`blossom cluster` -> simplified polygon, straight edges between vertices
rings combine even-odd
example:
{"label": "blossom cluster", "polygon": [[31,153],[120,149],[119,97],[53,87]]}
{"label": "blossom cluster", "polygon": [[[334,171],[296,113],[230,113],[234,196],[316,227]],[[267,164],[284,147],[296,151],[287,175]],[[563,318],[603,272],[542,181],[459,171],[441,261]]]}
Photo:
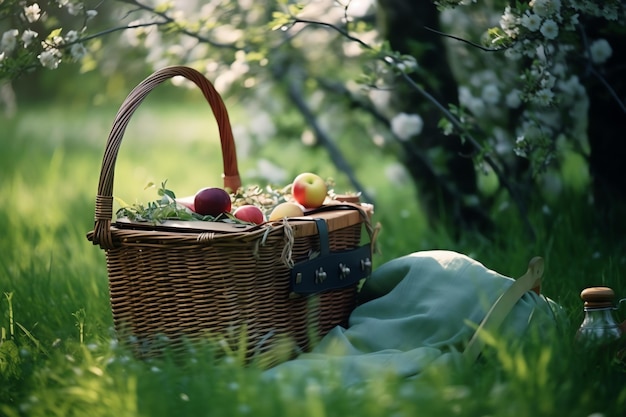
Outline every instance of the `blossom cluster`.
{"label": "blossom cluster", "polygon": [[[1,6],[10,12],[0,14],[0,78],[15,76],[11,71],[19,71],[38,65],[50,69],[57,69],[66,55],[77,61],[83,58],[87,53],[87,49],[81,41],[81,35],[86,29],[86,23],[93,19],[97,14],[97,10],[87,9],[83,2],[70,0],[56,0],[47,5],[48,9],[44,9],[36,2],[31,3],[20,1],[5,1]],[[82,17],[83,24],[80,30],[70,30],[64,33],[62,28],[58,26],[58,16],[64,12],[73,17]]]}
{"label": "blossom cluster", "polygon": [[[619,1],[607,1],[602,4],[590,1],[546,0],[531,0],[526,7],[519,6],[515,9],[507,7],[500,21],[500,27],[511,42],[507,57],[513,60],[523,56],[531,59],[532,64],[520,79],[524,84],[522,100],[528,104],[519,125],[514,150],[519,156],[530,157],[531,152],[541,149],[535,157],[540,156],[545,159],[538,164],[545,167],[554,156],[560,137],[571,139],[584,137],[584,132],[572,130],[570,126],[576,126],[572,118],[585,118],[586,108],[579,105],[580,100],[585,98],[586,94],[577,74],[577,68],[573,67],[571,58],[583,58],[588,60],[590,65],[598,66],[606,63],[612,55],[612,47],[606,39],[581,39],[577,34],[581,33],[586,37],[584,25],[588,17],[601,18],[612,21],[625,18],[623,7]],[[569,119],[570,123],[563,123],[564,118]]]}
{"label": "blossom cluster", "polygon": [[[494,27],[488,29],[484,38],[486,47],[501,52],[481,55],[481,59],[466,62],[466,76],[460,78],[459,102],[492,137],[492,144],[496,151],[507,153],[513,150],[516,155],[530,159],[536,172],[545,168],[559,152],[559,147],[570,146],[586,148],[586,132],[587,94],[579,76],[581,68],[575,65],[583,61],[586,68],[609,65],[613,50],[608,40],[603,38],[588,38],[585,26],[590,18],[623,23],[625,19],[624,5],[618,0],[599,2],[587,0],[532,0],[528,2],[510,2],[499,15],[493,16]],[[444,21],[447,15],[451,28],[465,27],[467,37],[476,28],[475,22],[469,22],[472,8],[480,8],[480,4],[469,7],[471,2],[464,0],[445,0],[437,3],[443,11]],[[507,126],[516,126],[513,131]]]}

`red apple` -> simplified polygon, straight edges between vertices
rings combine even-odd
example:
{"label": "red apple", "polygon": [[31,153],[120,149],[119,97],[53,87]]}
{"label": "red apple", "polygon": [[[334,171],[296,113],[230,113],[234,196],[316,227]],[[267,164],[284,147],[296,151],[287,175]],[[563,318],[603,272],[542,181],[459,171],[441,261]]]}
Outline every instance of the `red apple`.
{"label": "red apple", "polygon": [[285,203],[278,204],[272,211],[269,216],[269,221],[273,221],[289,217],[299,217],[304,215],[302,207],[298,204],[291,202],[283,202]]}
{"label": "red apple", "polygon": [[186,207],[192,211],[195,212],[194,199],[195,201],[195,195],[191,195],[193,196],[188,196],[175,199],[176,203],[185,207]]}
{"label": "red apple", "polygon": [[195,194],[194,203],[195,212],[202,215],[207,215],[216,216],[222,213],[230,212],[231,208],[231,199],[229,194],[223,189],[214,187],[208,187],[200,190]]}
{"label": "red apple", "polygon": [[296,201],[306,208],[316,208],[322,206],[327,195],[327,189],[325,181],[319,176],[309,172],[299,174],[292,183],[292,195]]}
{"label": "red apple", "polygon": [[259,207],[252,205],[243,205],[234,210],[233,216],[238,219],[247,222],[257,224],[261,224],[265,222],[265,215]]}

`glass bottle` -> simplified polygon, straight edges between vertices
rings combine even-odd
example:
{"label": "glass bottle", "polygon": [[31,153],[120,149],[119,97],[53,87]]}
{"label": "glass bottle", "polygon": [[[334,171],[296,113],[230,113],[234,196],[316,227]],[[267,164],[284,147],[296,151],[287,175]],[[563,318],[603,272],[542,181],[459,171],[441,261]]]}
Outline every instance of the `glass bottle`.
{"label": "glass bottle", "polygon": [[575,339],[580,346],[587,348],[595,348],[612,345],[618,342],[624,335],[626,323],[618,324],[613,315],[613,310],[618,309],[613,305],[614,293],[612,289],[607,287],[591,287],[584,289],[581,293],[581,298],[584,302],[584,318],[582,323],[577,331]]}

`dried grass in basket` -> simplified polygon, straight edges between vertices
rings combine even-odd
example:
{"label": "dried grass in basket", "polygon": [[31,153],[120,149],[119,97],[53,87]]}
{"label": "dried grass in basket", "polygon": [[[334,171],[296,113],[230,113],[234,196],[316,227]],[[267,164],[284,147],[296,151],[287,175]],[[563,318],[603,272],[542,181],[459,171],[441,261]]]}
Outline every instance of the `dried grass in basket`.
{"label": "dried grass in basket", "polygon": [[[366,277],[371,270],[371,211],[358,204],[330,205],[307,217],[253,227],[212,222],[166,222],[160,225],[113,222],[113,189],[115,164],[123,135],[132,115],[150,91],[169,78],[182,76],[194,82],[208,101],[219,127],[224,173],[224,187],[235,191],[241,186],[233,137],[227,111],[220,96],[209,81],[199,72],[185,66],[172,66],[155,72],[133,89],[118,111],[106,144],[96,199],[94,230],[87,234],[88,239],[102,248],[106,254],[112,312],[116,329],[122,341],[131,344],[137,354],[145,357],[161,352],[163,339],[167,346],[182,346],[181,340],[212,337],[234,346],[245,336],[247,357],[267,354],[287,340],[293,342],[288,355],[298,350],[308,350],[313,342],[337,325],[344,325],[355,305],[358,280],[343,279],[352,266],[352,276]],[[326,273],[320,274],[330,260],[341,273],[325,283]],[[364,224],[369,235],[370,242],[361,245]],[[304,285],[306,296],[293,295],[299,285]],[[357,251],[361,259],[347,259]],[[310,261],[311,253],[324,255]]]}

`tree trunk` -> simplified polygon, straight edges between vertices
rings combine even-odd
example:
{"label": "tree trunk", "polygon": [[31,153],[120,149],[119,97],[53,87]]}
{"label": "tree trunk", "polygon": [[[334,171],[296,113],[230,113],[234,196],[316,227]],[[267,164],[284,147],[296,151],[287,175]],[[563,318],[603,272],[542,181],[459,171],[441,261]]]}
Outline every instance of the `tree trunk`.
{"label": "tree trunk", "polygon": [[591,40],[604,37],[612,46],[613,54],[603,68],[595,68],[604,80],[589,72],[586,83],[590,106],[588,130],[590,149],[589,169],[592,180],[594,203],[599,220],[604,223],[604,232],[609,234],[605,237],[623,240],[623,236],[626,231],[626,222],[624,222],[624,209],[626,205],[626,175],[624,170],[626,158],[626,112],[623,107],[626,103],[626,81],[623,76],[626,65],[626,50],[623,46],[625,35],[623,30],[607,27],[601,23],[588,26]]}

